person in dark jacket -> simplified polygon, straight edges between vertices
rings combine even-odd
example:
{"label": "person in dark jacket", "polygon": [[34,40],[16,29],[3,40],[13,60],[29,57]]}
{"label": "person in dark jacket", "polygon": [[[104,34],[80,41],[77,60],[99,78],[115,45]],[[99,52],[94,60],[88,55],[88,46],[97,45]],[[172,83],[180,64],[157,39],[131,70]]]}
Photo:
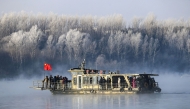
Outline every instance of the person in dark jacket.
{"label": "person in dark jacket", "polygon": [[101,91],[103,88],[103,78],[101,76],[99,81],[100,87]]}
{"label": "person in dark jacket", "polygon": [[111,88],[111,79],[109,77],[107,80],[107,87],[108,89]]}
{"label": "person in dark jacket", "polygon": [[53,79],[52,75],[50,75],[49,80],[49,88],[51,88],[52,87]]}
{"label": "person in dark jacket", "polygon": [[53,81],[53,90],[57,89],[57,80],[56,76],[54,76]]}

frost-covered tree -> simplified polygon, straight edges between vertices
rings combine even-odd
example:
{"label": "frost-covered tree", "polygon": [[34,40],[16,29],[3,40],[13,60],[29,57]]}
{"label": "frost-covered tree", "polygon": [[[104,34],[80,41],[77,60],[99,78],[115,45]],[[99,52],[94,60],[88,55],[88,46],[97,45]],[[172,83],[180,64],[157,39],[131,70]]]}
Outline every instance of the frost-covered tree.
{"label": "frost-covered tree", "polygon": [[116,32],[114,39],[115,44],[116,48],[116,52],[117,52],[118,59],[122,59],[118,57],[120,57],[120,52],[121,54],[122,50],[124,43],[123,44],[124,34],[120,31],[118,32]]}
{"label": "frost-covered tree", "polygon": [[112,34],[111,34],[108,40],[108,52],[110,56],[111,59],[111,56],[113,53],[114,52],[116,43],[115,43],[114,39],[114,35]]}
{"label": "frost-covered tree", "polygon": [[56,45],[56,46],[59,51],[61,60],[63,60],[64,49],[66,45],[66,35],[64,34],[60,36]]}
{"label": "frost-covered tree", "polygon": [[37,52],[39,52],[39,46],[41,41],[40,41],[42,38],[43,34],[40,29],[39,31],[36,25],[34,26],[30,29],[30,30],[27,35],[27,39],[25,43],[26,43],[28,51],[30,54],[30,56],[32,59],[36,57]]}
{"label": "frost-covered tree", "polygon": [[132,34],[130,39],[131,47],[132,47],[136,57],[137,56],[138,56],[140,44],[141,44],[141,34],[139,33],[135,33],[137,34]]}
{"label": "frost-covered tree", "polygon": [[[100,63],[106,67],[110,67],[125,68],[127,65],[128,71],[134,71],[141,67],[148,67],[147,69],[159,68],[158,70],[162,68],[177,71],[185,71],[190,70],[189,66],[190,60],[190,20],[180,19],[176,19],[158,20],[154,14],[150,14],[144,18],[139,18],[137,17],[133,18],[131,22],[125,21],[121,15],[115,15],[96,17],[98,16],[79,16],[59,15],[52,13],[46,15],[22,12],[16,13],[5,13],[0,16],[0,59],[4,60],[4,56],[12,64],[26,66],[30,63],[40,63],[47,60],[56,65],[58,63],[70,63],[69,65],[74,64],[71,62],[77,63],[85,58],[92,66],[96,63]],[[10,65],[0,61],[0,70],[11,69],[5,67]]]}
{"label": "frost-covered tree", "polygon": [[30,30],[31,31],[27,32],[21,31],[23,30],[14,33],[9,36],[3,38],[4,42],[5,40],[4,48],[7,52],[8,51],[12,58],[13,59],[15,59],[22,64],[24,56],[25,55],[30,55],[31,59],[32,58],[36,57],[36,52],[38,49],[38,45],[40,41],[40,39],[43,35],[41,31],[39,30],[38,30],[37,26],[33,26]]}
{"label": "frost-covered tree", "polygon": [[141,24],[140,26],[142,19],[143,18],[138,18],[136,17],[132,19],[132,28],[138,29],[139,27],[140,29]]}
{"label": "frost-covered tree", "polygon": [[143,60],[143,64],[144,64],[146,56],[146,54],[148,50],[147,46],[148,48],[148,36],[146,35],[144,39],[141,47],[143,48],[141,48],[142,50]]}
{"label": "frost-covered tree", "polygon": [[89,34],[84,33],[80,33],[82,32],[76,30],[76,29],[72,30],[71,29],[68,33],[67,31],[66,40],[66,44],[68,55],[70,58],[71,61],[71,57],[74,57],[74,60],[78,60],[78,61],[82,59],[80,58],[84,58],[80,56],[82,56],[82,52],[84,53],[83,55],[85,55],[87,53],[88,49],[87,47],[91,42],[89,38],[90,37]]}

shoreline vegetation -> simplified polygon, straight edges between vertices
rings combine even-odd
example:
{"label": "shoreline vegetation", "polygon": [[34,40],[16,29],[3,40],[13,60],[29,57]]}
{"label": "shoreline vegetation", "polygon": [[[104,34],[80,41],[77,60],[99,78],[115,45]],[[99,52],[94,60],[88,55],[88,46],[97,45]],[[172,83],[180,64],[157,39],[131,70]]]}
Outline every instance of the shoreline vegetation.
{"label": "shoreline vegetation", "polygon": [[80,16],[58,15],[52,13],[47,15],[39,14],[34,14],[23,12],[17,13],[6,13],[0,16],[0,78],[16,77],[22,74],[28,76],[43,75],[43,68],[44,61],[45,62],[51,63],[54,70],[67,73],[64,69],[68,69],[79,64],[81,60],[86,59],[87,65],[88,67],[109,70],[118,70],[132,73],[139,72],[160,72],[164,71],[179,72],[181,73],[190,71],[190,20],[179,19],[157,20],[155,15],[151,14],[144,18],[134,18],[128,22],[123,19],[122,15],[114,15],[98,17],[94,16]]}

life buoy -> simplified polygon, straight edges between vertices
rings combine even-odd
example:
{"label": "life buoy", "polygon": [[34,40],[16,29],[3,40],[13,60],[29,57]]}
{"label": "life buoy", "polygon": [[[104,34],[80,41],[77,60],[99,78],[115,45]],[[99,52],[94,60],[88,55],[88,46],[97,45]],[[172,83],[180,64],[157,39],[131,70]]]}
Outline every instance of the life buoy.
{"label": "life buoy", "polygon": [[145,89],[146,88],[148,88],[148,83],[146,81],[144,84]]}

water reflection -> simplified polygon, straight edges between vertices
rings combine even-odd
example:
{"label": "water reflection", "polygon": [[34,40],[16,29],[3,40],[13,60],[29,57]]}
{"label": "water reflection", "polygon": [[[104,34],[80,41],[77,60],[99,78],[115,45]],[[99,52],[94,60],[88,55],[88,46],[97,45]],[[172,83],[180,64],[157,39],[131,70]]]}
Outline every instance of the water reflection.
{"label": "water reflection", "polygon": [[46,109],[60,108],[64,108],[81,109],[87,108],[92,109],[103,109],[128,108],[136,108],[143,107],[147,108],[153,104],[159,103],[159,96],[162,96],[159,94],[144,94],[138,95],[134,94],[132,94],[127,95],[52,95],[48,97],[45,99],[41,99],[42,104],[46,104]]}
{"label": "water reflection", "polygon": [[12,96],[1,96],[0,103],[0,109],[121,109],[126,108],[135,109],[139,108],[142,109],[148,109],[152,108],[157,109],[166,109],[170,108],[175,109],[181,108],[186,109],[186,107],[189,107],[189,101],[185,99],[190,99],[190,94],[138,94],[118,95],[52,95],[49,93],[46,94],[36,94],[28,95],[20,96],[22,95],[16,96],[18,95]]}

